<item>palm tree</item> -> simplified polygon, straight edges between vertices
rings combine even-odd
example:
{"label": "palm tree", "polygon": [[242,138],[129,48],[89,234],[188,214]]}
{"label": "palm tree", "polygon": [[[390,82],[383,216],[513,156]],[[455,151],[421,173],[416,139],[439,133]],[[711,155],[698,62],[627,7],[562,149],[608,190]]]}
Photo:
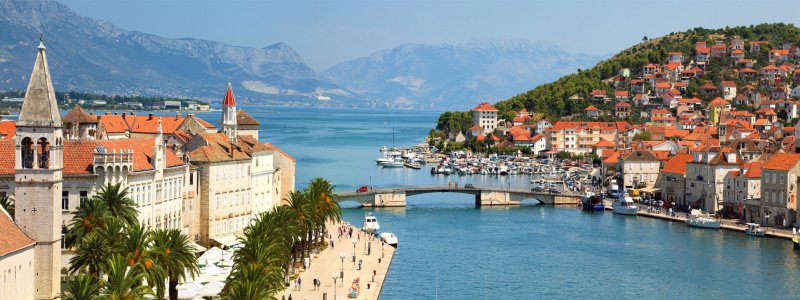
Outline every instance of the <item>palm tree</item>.
{"label": "palm tree", "polygon": [[154,264],[153,255],[150,250],[153,244],[153,232],[147,227],[137,222],[128,226],[121,242],[120,248],[120,252],[125,258],[129,266],[140,264],[144,266],[142,270],[149,285],[155,287],[163,297],[164,285],[164,271],[161,267]]}
{"label": "palm tree", "polygon": [[[180,280],[186,280],[187,273],[193,277],[200,274],[197,265],[197,259],[194,252],[194,248],[190,244],[189,238],[177,229],[158,229],[153,234],[153,245],[150,251],[155,264],[161,267],[164,271],[168,279],[169,300],[177,300],[178,295],[177,286]],[[164,295],[163,290],[158,290],[157,295]]]}
{"label": "palm tree", "polygon": [[128,188],[121,189],[121,183],[109,183],[101,188],[100,192],[96,194],[93,198],[103,201],[108,208],[110,214],[114,217],[123,219],[126,224],[130,225],[138,222],[137,217],[138,212],[136,209],[137,206],[135,202],[128,197]]}
{"label": "palm tree", "polygon": [[98,233],[92,233],[85,237],[79,242],[72,258],[70,258],[70,264],[69,271],[72,273],[86,271],[96,282],[100,280],[102,271],[107,269],[108,258],[112,252],[112,246]]}
{"label": "palm tree", "polygon": [[71,278],[71,280],[68,285],[61,297],[62,300],[90,300],[95,299],[99,291],[99,287],[97,283],[93,281],[92,277],[84,274],[80,274]]}
{"label": "palm tree", "polygon": [[[282,282],[282,275],[277,269],[265,267],[260,267],[250,264],[242,266],[236,274],[231,274],[230,280],[223,293],[225,299],[245,300],[256,299],[276,299],[273,295],[277,292],[283,289]],[[277,278],[278,285],[273,284]]]}
{"label": "palm tree", "polygon": [[145,277],[144,271],[145,265],[138,263],[129,266],[126,258],[120,255],[115,255],[106,261],[108,266],[107,282],[100,291],[98,299],[111,300],[145,299],[145,295],[153,295],[153,291],[148,286],[139,284]]}
{"label": "palm tree", "polygon": [[311,195],[311,200],[315,206],[315,211],[320,215],[316,218],[320,221],[317,236],[321,238],[320,242],[324,242],[324,239],[327,232],[326,223],[329,222],[337,222],[341,221],[341,208],[336,200],[335,195],[333,192],[334,187],[328,180],[317,177],[311,180],[308,188]]}
{"label": "palm tree", "polygon": [[311,235],[312,229],[315,225],[315,215],[313,211],[313,207],[309,202],[310,197],[306,191],[292,191],[287,196],[287,201],[290,211],[294,213],[294,217],[300,236],[300,240],[297,244],[297,248],[299,248],[299,257],[301,260],[306,257],[306,249],[307,247],[306,242]]}
{"label": "palm tree", "polygon": [[94,231],[105,228],[109,215],[107,208],[103,202],[93,199],[82,202],[77,210],[72,213],[73,218],[69,225],[69,229],[66,235],[65,240],[66,246],[71,248],[79,241]]}
{"label": "palm tree", "polygon": [[0,206],[8,212],[8,213],[12,218],[13,220],[15,213],[15,206],[14,199],[8,195],[6,194],[7,195],[0,196]]}

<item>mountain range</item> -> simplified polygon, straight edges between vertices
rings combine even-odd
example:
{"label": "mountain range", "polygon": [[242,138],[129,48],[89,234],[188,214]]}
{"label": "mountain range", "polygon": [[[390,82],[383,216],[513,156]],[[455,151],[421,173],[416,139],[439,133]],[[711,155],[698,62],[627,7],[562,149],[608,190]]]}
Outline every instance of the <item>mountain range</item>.
{"label": "mountain range", "polygon": [[25,89],[38,42],[36,38],[43,34],[56,89],[108,94],[183,97],[220,101],[227,81],[234,83],[239,100],[248,104],[297,104],[304,105],[320,103],[337,106],[376,106],[430,108],[463,108],[477,102],[504,99],[578,69],[592,67],[602,57],[580,54],[571,54],[549,43],[519,40],[476,41],[455,45],[406,44],[342,63],[318,73],[305,64],[299,54],[288,45],[280,43],[261,48],[234,46],[221,42],[187,38],[171,39],[140,32],[123,30],[109,22],[80,15],[61,3],[51,0],[0,0],[0,77],[0,90]]}

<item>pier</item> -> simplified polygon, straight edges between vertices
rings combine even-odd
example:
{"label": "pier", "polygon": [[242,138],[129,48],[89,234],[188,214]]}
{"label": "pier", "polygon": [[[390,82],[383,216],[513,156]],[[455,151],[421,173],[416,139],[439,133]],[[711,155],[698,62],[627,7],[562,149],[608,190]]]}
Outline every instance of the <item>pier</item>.
{"label": "pier", "polygon": [[440,186],[409,186],[401,187],[371,189],[364,192],[348,192],[336,191],[338,201],[357,201],[364,207],[406,207],[406,197],[416,195],[434,193],[457,193],[473,195],[475,199],[475,206],[515,205],[519,205],[520,201],[527,199],[537,199],[541,204],[558,205],[576,205],[580,203],[581,195],[572,193],[565,193],[561,194],[542,192],[534,192],[530,190],[487,187],[476,187],[472,188]]}

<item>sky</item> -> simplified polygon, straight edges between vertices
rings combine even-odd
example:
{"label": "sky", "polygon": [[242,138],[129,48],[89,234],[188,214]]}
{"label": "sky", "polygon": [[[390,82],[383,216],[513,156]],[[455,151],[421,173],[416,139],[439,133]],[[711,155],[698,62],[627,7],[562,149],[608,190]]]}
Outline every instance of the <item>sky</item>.
{"label": "sky", "polygon": [[460,43],[478,39],[523,39],[552,42],[570,52],[600,55],[612,54],[641,41],[644,36],[654,37],[695,27],[714,28],[772,22],[800,24],[800,1],[749,1],[735,0],[713,1],[688,0],[652,1],[630,0],[533,0],[525,1],[503,0],[484,1],[420,0],[317,1],[219,0],[58,0],[83,15],[110,21],[123,29],[139,31],[172,38],[188,37],[220,41],[239,46],[263,47],[280,42],[286,43],[300,54],[306,64],[316,71],[322,71],[336,64],[407,43],[427,43],[431,44]]}

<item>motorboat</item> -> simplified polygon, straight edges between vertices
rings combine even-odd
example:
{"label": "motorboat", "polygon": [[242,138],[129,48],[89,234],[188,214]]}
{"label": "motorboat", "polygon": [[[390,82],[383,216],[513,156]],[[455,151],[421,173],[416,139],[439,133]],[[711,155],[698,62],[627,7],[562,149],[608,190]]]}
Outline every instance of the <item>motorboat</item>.
{"label": "motorboat", "polygon": [[385,168],[400,168],[404,167],[404,162],[401,160],[395,159],[390,162],[383,164],[381,165]]}
{"label": "motorboat", "polygon": [[591,192],[586,192],[581,200],[583,210],[590,211],[599,211],[601,212],[605,210],[605,206],[602,201],[602,197],[598,196]]}
{"label": "motorboat", "polygon": [[746,223],[747,228],[744,232],[748,235],[755,236],[765,236],[766,230],[759,225],[760,224],[752,223]]}
{"label": "motorboat", "polygon": [[613,202],[612,207],[613,212],[617,214],[628,215],[638,215],[638,207],[627,193],[625,193]]}
{"label": "motorboat", "polygon": [[364,221],[363,229],[369,233],[372,234],[376,232],[380,229],[380,226],[377,220],[377,218],[371,213],[369,212],[365,214]]}
{"label": "motorboat", "polygon": [[403,166],[413,169],[421,169],[421,165],[415,162],[407,162],[403,164],[405,165]]}
{"label": "motorboat", "polygon": [[688,218],[685,222],[688,225],[693,227],[715,229],[719,229],[721,225],[720,220],[712,218],[707,215],[702,213],[698,210],[694,209],[691,213]]}
{"label": "motorboat", "polygon": [[389,157],[381,157],[376,159],[376,164],[379,165],[385,165],[385,164],[393,162],[393,159]]}
{"label": "motorboat", "polygon": [[391,246],[396,248],[398,244],[398,240],[396,236],[392,233],[388,232],[384,232],[379,235],[381,240],[387,244]]}

